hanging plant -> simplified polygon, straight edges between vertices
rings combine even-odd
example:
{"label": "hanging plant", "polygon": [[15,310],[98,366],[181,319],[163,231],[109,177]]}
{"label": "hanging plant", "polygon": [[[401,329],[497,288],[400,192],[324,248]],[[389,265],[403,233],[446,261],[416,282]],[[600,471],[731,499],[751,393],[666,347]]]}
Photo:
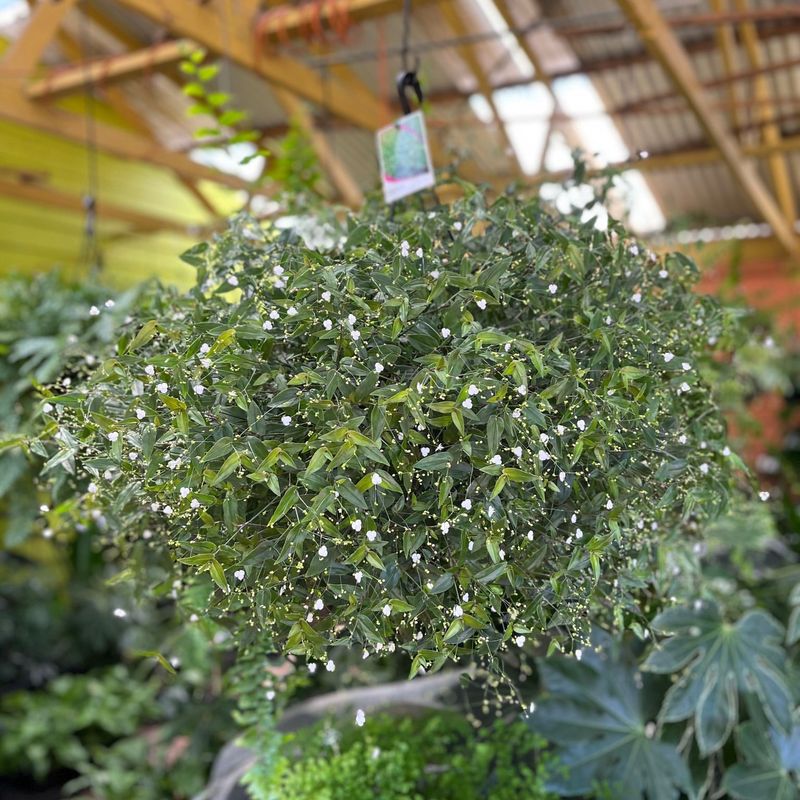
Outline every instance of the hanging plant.
{"label": "hanging plant", "polygon": [[659,259],[626,237],[614,222],[609,231],[549,215],[538,202],[503,197],[489,206],[477,191],[450,208],[389,214],[381,208],[349,220],[345,237],[330,251],[309,250],[291,231],[275,235],[242,218],[213,242],[192,248],[183,258],[197,268],[197,286],[185,296],[164,294],[157,318],[136,320],[90,380],[46,401],[54,407],[48,471],[71,473],[75,491],[120,543],[163,544],[170,549],[189,611],[210,616],[246,639],[262,635],[274,647],[335,669],[335,648],[357,644],[368,655],[401,649],[413,657],[412,673],[470,653],[488,657],[547,636],[556,643],[588,636],[590,617],[611,614],[618,625],[633,623],[663,548],[687,534],[684,523],[714,515],[724,505],[732,466],[721,418],[696,367],[709,338],[719,336],[729,320],[714,302],[691,292],[697,268],[679,253]]}

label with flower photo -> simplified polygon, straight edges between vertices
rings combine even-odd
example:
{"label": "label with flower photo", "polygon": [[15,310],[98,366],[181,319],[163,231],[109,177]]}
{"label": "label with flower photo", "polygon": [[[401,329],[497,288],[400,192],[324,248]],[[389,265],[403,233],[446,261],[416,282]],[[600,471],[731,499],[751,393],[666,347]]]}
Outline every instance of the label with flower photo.
{"label": "label with flower photo", "polygon": [[390,203],[434,185],[435,178],[430,155],[424,118],[422,111],[416,111],[396,120],[391,124],[379,130],[376,135],[380,163],[381,177],[385,201]]}

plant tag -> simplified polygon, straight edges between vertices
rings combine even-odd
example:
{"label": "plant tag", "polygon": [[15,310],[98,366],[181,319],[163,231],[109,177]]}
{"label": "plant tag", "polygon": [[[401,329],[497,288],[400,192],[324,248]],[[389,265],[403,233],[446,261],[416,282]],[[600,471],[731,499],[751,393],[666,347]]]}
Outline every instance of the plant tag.
{"label": "plant tag", "polygon": [[392,124],[379,130],[376,135],[380,164],[382,186],[386,202],[390,203],[434,185],[435,179],[429,150],[424,115],[420,110],[396,119]]}

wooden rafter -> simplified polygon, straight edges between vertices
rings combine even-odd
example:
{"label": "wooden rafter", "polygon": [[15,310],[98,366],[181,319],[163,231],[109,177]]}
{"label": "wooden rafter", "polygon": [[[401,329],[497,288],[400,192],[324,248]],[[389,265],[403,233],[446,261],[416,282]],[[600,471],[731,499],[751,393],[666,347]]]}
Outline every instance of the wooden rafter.
{"label": "wooden rafter", "polygon": [[235,13],[233,6],[226,8],[232,0],[214,0],[201,4],[188,0],[172,0],[167,4],[160,0],[116,0],[119,4],[144,15],[179,36],[187,37],[215,53],[222,54],[268,81],[320,106],[362,128],[373,130],[380,126],[382,118],[381,104],[364,84],[356,80],[346,83],[338,79],[324,79],[322,75],[293,58],[261,52],[254,38],[254,19]]}
{"label": "wooden rafter", "polygon": [[[83,199],[79,196],[70,194],[33,182],[16,181],[0,178],[0,196],[24,202],[31,202],[53,208],[75,212],[79,214],[85,213]],[[140,232],[170,231],[187,235],[191,226],[161,217],[150,215],[101,201],[98,205],[99,218],[124,222]]]}
{"label": "wooden rafter", "polygon": [[[459,55],[465,63],[476,82],[480,92],[487,101],[507,150],[516,163],[520,166],[516,151],[511,141],[504,121],[498,110],[494,97],[494,89],[488,75],[481,64],[477,54],[477,48],[471,44],[463,44],[456,48]],[[459,38],[467,37],[472,33],[467,26],[461,9],[456,6],[457,0],[443,0],[438,4],[438,9],[452,32]]]}
{"label": "wooden rafter", "polygon": [[[737,70],[737,62],[736,39],[734,29],[730,23],[719,26],[714,33],[726,76],[732,76]],[[732,128],[737,129],[741,127],[741,115],[737,106],[738,100],[738,84],[733,80],[728,86],[728,95],[731,105],[729,114]],[[727,0],[710,0],[712,8],[718,14],[727,11]]]}
{"label": "wooden rafter", "polygon": [[[797,216],[797,210],[790,172],[784,155],[776,151],[768,156],[768,163],[775,193],[784,216],[793,226]],[[775,121],[774,108],[769,103],[772,93],[768,79],[763,73],[754,78],[753,88],[755,98],[761,102],[756,108],[756,118],[761,125],[761,132],[764,143],[770,145],[780,144],[781,134],[779,124]],[[740,35],[751,65],[755,69],[760,69],[765,65],[755,26],[751,20],[740,25]],[[741,12],[747,12],[747,0],[735,0],[736,9]]]}
{"label": "wooden rafter", "polygon": [[0,70],[19,79],[28,77],[38,64],[47,46],[52,42],[68,13],[75,7],[77,0],[43,0],[31,9],[25,28],[20,35],[11,45],[0,63]]}
{"label": "wooden rafter", "polygon": [[788,221],[762,181],[755,167],[744,155],[734,137],[728,132],[721,116],[710,107],[709,99],[695,73],[690,59],[676,35],[666,22],[660,10],[652,0],[617,0],[619,5],[638,32],[645,44],[684,97],[710,141],[719,151],[722,157],[748,197],[786,249],[793,255],[800,255],[800,246],[794,232],[793,225]]}
{"label": "wooden rafter", "polygon": [[318,129],[308,108],[297,96],[279,87],[272,88],[280,104],[289,118],[294,119],[307,136],[319,160],[321,167],[327,175],[344,203],[352,208],[359,208],[363,203],[364,198],[360,188],[341,160],[332,149],[326,136]]}
{"label": "wooden rafter", "polygon": [[100,85],[105,86],[114,82],[131,78],[162,66],[179,61],[194,46],[187,40],[172,40],[118,55],[110,56],[55,69],[48,75],[29,84],[26,91],[29,97],[36,99],[53,98],[92,85]]}

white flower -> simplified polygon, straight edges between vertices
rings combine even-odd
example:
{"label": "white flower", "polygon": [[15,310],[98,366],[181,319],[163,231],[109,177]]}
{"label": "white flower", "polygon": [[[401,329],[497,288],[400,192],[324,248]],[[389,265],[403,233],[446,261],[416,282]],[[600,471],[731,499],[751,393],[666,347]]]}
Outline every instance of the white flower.
{"label": "white flower", "polygon": [[559,474],[559,481],[563,483],[564,482],[566,477],[566,473],[564,471],[560,471]]}
{"label": "white flower", "polygon": [[582,658],[582,649],[575,649],[574,653],[576,660],[580,661]]}
{"label": "white flower", "polygon": [[577,522],[577,514],[575,513],[574,512],[571,516],[571,521],[573,524]]}
{"label": "white flower", "polygon": [[325,330],[329,331],[332,329],[333,325],[332,321],[329,319],[325,319],[322,324]]}
{"label": "white flower", "polygon": [[327,547],[324,544],[320,546],[318,550],[318,554],[320,558],[326,558],[328,555],[328,551]]}
{"label": "white flower", "polygon": [[726,457],[730,456],[731,455],[731,451],[729,447],[725,446],[722,451],[722,455]]}
{"label": "white flower", "polygon": [[200,348],[199,352],[204,355],[208,353],[211,349],[209,344],[205,343],[203,343]]}
{"label": "white flower", "polygon": [[502,465],[502,459],[500,455],[495,455],[490,459],[490,463],[494,464],[495,465]]}
{"label": "white flower", "polygon": [[361,531],[362,527],[362,520],[360,519],[356,519],[351,522],[351,526],[353,530],[357,532]]}
{"label": "white flower", "polygon": [[164,394],[168,393],[169,389],[167,382],[161,382],[156,385],[156,392],[160,394]]}
{"label": "white flower", "polygon": [[613,507],[613,501],[610,499],[609,499],[606,504],[606,508],[610,511]]}
{"label": "white flower", "polygon": [[110,431],[112,432],[108,433],[107,437],[111,442],[115,442],[117,441],[119,437],[119,433],[116,431]]}
{"label": "white flower", "polygon": [[463,615],[463,610],[461,606],[457,604],[453,607],[452,611],[453,617],[457,618],[461,618]]}
{"label": "white flower", "polygon": [[245,579],[246,574],[244,569],[239,569],[234,572],[234,578],[239,581],[241,581]]}
{"label": "white flower", "polygon": [[468,544],[468,549],[471,553],[473,551],[474,545],[474,541],[470,540]]}
{"label": "white flower", "polygon": [[262,329],[268,331],[273,329],[273,324],[270,320],[266,320],[262,325]]}
{"label": "white flower", "polygon": [[424,253],[423,249],[420,247],[415,251],[415,255],[419,258],[423,258]]}
{"label": "white flower", "polygon": [[441,330],[441,336],[446,339],[450,336],[451,332],[449,328],[445,327],[444,326]]}
{"label": "white flower", "polygon": [[205,391],[205,387],[201,384],[197,384],[193,386],[194,393],[198,395],[202,395]]}
{"label": "white flower", "polygon": [[167,465],[170,470],[175,470],[179,465],[180,467],[180,459],[173,459],[169,460]]}
{"label": "white flower", "polygon": [[45,527],[42,532],[42,536],[46,539],[49,539],[53,537],[53,529],[49,527]]}
{"label": "white flower", "polygon": [[527,394],[527,387],[523,385],[519,385],[516,390],[519,395],[523,396]]}
{"label": "white flower", "polygon": [[440,527],[443,534],[447,534],[449,532],[451,525],[449,521],[445,521],[441,523],[440,522]]}
{"label": "white flower", "polygon": [[583,419],[579,419],[576,424],[577,424],[577,426],[580,431],[584,431],[586,428],[586,423]]}
{"label": "white flower", "polygon": [[550,459],[550,455],[545,451],[540,449],[538,452],[538,457],[540,461],[540,462],[544,462]]}
{"label": "white flower", "polygon": [[361,336],[361,332],[357,330],[352,330],[351,333],[351,337],[354,341],[358,341],[359,340]]}
{"label": "white flower", "polygon": [[672,361],[674,357],[674,354],[670,352],[666,352],[663,354],[663,358],[666,363],[668,363]]}
{"label": "white flower", "polygon": [[521,458],[523,454],[523,451],[521,446],[514,446],[516,447],[512,448],[512,452],[517,459]]}
{"label": "white flower", "polygon": [[274,700],[276,693],[274,690],[270,689],[265,694],[267,700],[270,701]]}
{"label": "white flower", "polygon": [[200,359],[201,366],[205,368],[210,368],[212,363],[211,359],[207,358],[204,358]]}
{"label": "white flower", "polygon": [[363,572],[359,570],[354,573],[354,578],[357,584],[360,584],[363,577]]}
{"label": "white flower", "polygon": [[90,482],[87,487],[87,491],[91,494],[93,494],[97,493],[98,489],[96,483],[92,482]]}
{"label": "white flower", "polygon": [[689,371],[691,368],[691,364],[688,362],[682,362],[682,369],[685,371]]}
{"label": "white flower", "polygon": [[189,487],[181,487],[179,492],[181,497],[181,498],[185,499],[189,495],[191,491]]}
{"label": "white flower", "polygon": [[318,598],[315,602],[313,606],[314,609],[319,611],[323,609],[324,608],[324,604],[322,600],[323,599]]}
{"label": "white flower", "polygon": [[642,298],[641,292],[636,292],[631,296],[631,300],[635,303],[640,303]]}
{"label": "white flower", "polygon": [[169,505],[165,505],[163,508],[163,513],[167,516],[171,516],[173,512],[173,508]]}
{"label": "white flower", "polygon": [[361,727],[365,724],[366,718],[365,712],[361,709],[357,709],[355,717],[355,722],[357,726]]}
{"label": "white flower", "polygon": [[99,315],[100,311],[99,310],[96,306],[91,306],[89,311],[89,315],[91,316],[95,316]]}
{"label": "white flower", "polygon": [[380,362],[376,362],[374,366],[374,371],[378,374],[382,373],[384,370],[384,365]]}
{"label": "white flower", "polygon": [[471,510],[472,506],[472,502],[471,500],[467,498],[460,503],[461,507],[466,510]]}
{"label": "white flower", "polygon": [[195,498],[193,498],[190,503],[190,508],[195,509],[199,508],[200,504],[199,500]]}
{"label": "white flower", "polygon": [[521,410],[517,408],[512,411],[512,418],[517,419],[521,418]]}
{"label": "white flower", "polygon": [[515,642],[518,647],[523,647],[525,643],[526,639],[524,635],[519,635],[515,638]]}
{"label": "white flower", "polygon": [[461,231],[463,227],[462,223],[460,221],[456,221],[453,225],[454,230],[457,231]]}
{"label": "white flower", "polygon": [[401,254],[404,258],[408,256],[410,251],[410,247],[408,241],[402,240],[400,247]]}
{"label": "white flower", "polygon": [[702,474],[708,474],[709,470],[709,464],[705,462],[704,462],[700,464],[699,468]]}
{"label": "white flower", "polygon": [[383,480],[381,476],[377,472],[373,472],[371,478],[371,482],[373,486],[378,486],[382,484]]}
{"label": "white flower", "polygon": [[686,444],[687,440],[687,436],[685,434],[681,434],[678,438],[679,443],[684,444]]}
{"label": "white flower", "polygon": [[52,412],[54,408],[52,404],[48,403],[44,403],[42,409],[44,413],[48,414]]}
{"label": "white flower", "polygon": [[228,276],[227,281],[230,285],[236,287],[239,283],[238,279],[235,275],[232,275]]}
{"label": "white flower", "polygon": [[333,660],[329,659],[326,663],[325,667],[328,672],[334,672],[335,670],[335,664]]}
{"label": "white flower", "polygon": [[158,511],[160,507],[160,503],[156,502],[150,503],[150,507],[153,512],[157,512]]}
{"label": "white flower", "polygon": [[462,406],[467,409],[472,409],[473,407],[473,402],[471,398],[467,397],[462,402]]}
{"label": "white flower", "polygon": [[118,618],[125,618],[127,615],[127,613],[124,609],[120,608],[115,608],[113,612],[113,615]]}
{"label": "white flower", "polygon": [[487,306],[487,301],[484,299],[477,299],[476,304],[480,310],[485,310]]}
{"label": "white flower", "polygon": [[283,274],[284,274],[285,271],[283,267],[279,265],[275,265],[272,270],[274,274],[279,276]]}
{"label": "white flower", "polygon": [[605,324],[607,325],[611,325],[612,323],[612,319],[610,315],[607,315],[605,319]]}
{"label": "white flower", "polygon": [[439,270],[432,270],[429,274],[432,279],[436,280],[440,277],[440,273]]}
{"label": "white flower", "polygon": [[583,533],[581,529],[582,528],[577,528],[575,532],[575,537],[578,541],[579,540],[583,538]]}
{"label": "white flower", "polygon": [[558,292],[558,287],[556,283],[552,283],[548,285],[548,290],[550,294],[554,295]]}
{"label": "white flower", "polygon": [[766,502],[770,497],[770,493],[767,491],[760,491],[759,493],[759,497],[762,501]]}
{"label": "white flower", "polygon": [[289,415],[283,415],[281,418],[281,423],[285,426],[290,426],[292,423],[292,417]]}
{"label": "white flower", "polygon": [[136,415],[139,420],[141,420],[145,418],[146,414],[145,410],[140,408],[135,410]]}
{"label": "white flower", "polygon": [[680,385],[680,392],[681,392],[685,393],[690,391],[690,387],[688,383],[684,382]]}
{"label": "white flower", "polygon": [[298,311],[297,310],[294,306],[290,306],[287,310],[287,315],[291,317],[297,315]]}
{"label": "white flower", "polygon": [[329,302],[331,299],[331,292],[327,290],[324,290],[321,295],[322,299],[326,302]]}
{"label": "white flower", "polygon": [[419,564],[419,563],[421,559],[421,555],[420,554],[415,552],[411,555],[412,563],[415,565]]}
{"label": "white flower", "polygon": [[391,605],[387,603],[383,606],[382,611],[383,616],[389,617],[391,614],[392,610]]}
{"label": "white flower", "polygon": [[309,673],[313,674],[316,672],[317,668],[317,664],[312,662],[307,665],[307,669]]}
{"label": "white flower", "polygon": [[660,278],[665,279],[668,277],[668,273],[666,269],[661,269],[658,274]]}
{"label": "white flower", "polygon": [[278,320],[279,318],[279,312],[274,309],[269,312],[269,318],[272,320]]}
{"label": "white flower", "polygon": [[550,438],[548,434],[544,432],[540,434],[539,439],[542,444],[546,444],[549,442],[549,438]]}
{"label": "white flower", "polygon": [[377,539],[378,534],[376,530],[371,530],[366,532],[366,536],[369,542],[373,542]]}
{"label": "white flower", "polygon": [[146,365],[144,370],[147,375],[152,376],[155,374],[155,369],[153,365],[151,364],[147,364],[149,365]]}
{"label": "white flower", "polygon": [[115,306],[115,302],[113,299],[109,299],[104,302],[105,307],[110,309],[114,307]]}
{"label": "white flower", "polygon": [[473,396],[478,395],[480,391],[478,387],[474,384],[470,384],[467,391],[469,396]]}
{"label": "white flower", "polygon": [[347,322],[352,326],[356,324],[357,320],[356,316],[351,313],[350,313],[347,318]]}
{"label": "white flower", "polygon": [[421,448],[420,449],[420,453],[422,457],[426,457],[428,456],[430,452],[430,448],[426,446]]}
{"label": "white flower", "polygon": [[566,427],[560,424],[556,426],[556,431],[559,436],[563,436],[566,431]]}

